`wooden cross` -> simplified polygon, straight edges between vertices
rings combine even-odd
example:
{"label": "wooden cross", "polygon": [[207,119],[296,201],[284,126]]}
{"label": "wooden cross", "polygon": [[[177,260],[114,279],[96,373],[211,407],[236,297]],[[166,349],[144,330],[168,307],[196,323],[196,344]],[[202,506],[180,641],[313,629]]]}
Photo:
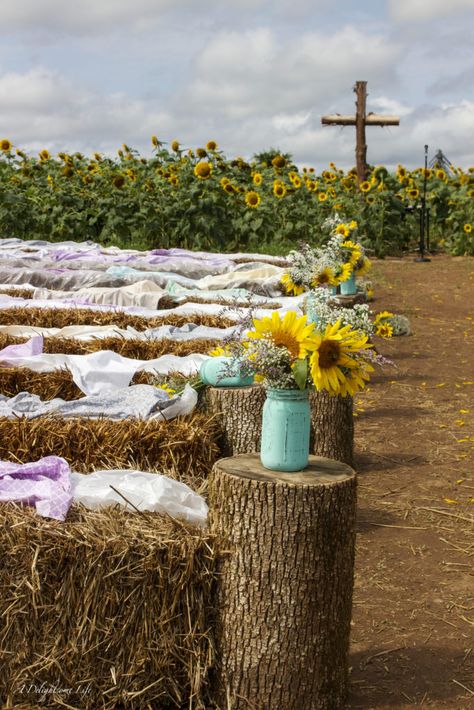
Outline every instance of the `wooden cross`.
{"label": "wooden cross", "polygon": [[371,112],[366,114],[367,81],[357,81],[354,88],[356,95],[356,112],[355,116],[350,116],[337,114],[333,115],[322,116],[321,121],[322,125],[355,125],[356,129],[356,161],[357,177],[359,185],[366,179],[367,173],[367,166],[366,157],[367,149],[365,131],[366,125],[376,125],[380,126],[399,125],[399,117],[395,116],[385,116],[377,114]]}

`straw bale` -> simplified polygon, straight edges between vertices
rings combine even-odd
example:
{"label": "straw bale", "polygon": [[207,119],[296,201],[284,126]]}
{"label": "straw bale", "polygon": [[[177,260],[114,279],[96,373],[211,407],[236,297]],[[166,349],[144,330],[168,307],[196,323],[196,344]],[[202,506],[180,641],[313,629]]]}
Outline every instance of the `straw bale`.
{"label": "straw bale", "polygon": [[186,417],[178,417],[169,421],[128,419],[119,420],[79,418],[75,419],[47,416],[30,419],[23,417],[15,419],[0,418],[0,459],[25,463],[50,455],[63,456],[74,470],[86,473],[98,468],[137,468],[143,470],[161,471],[180,479],[196,490],[204,483],[214,463],[219,456],[218,440],[219,432],[217,418],[198,412]]}
{"label": "straw bale", "polygon": [[42,518],[32,509],[5,502],[0,505],[0,626],[0,696],[4,708],[66,708],[89,710],[205,708],[208,671],[213,661],[213,648],[209,633],[211,615],[210,590],[216,576],[217,541],[210,533],[154,513],[129,513],[119,506],[91,512],[78,505],[72,507],[65,523]]}
{"label": "straw bale", "polygon": [[33,289],[31,288],[0,288],[0,294],[18,298],[29,299],[32,297]]}
{"label": "straw bale", "polygon": [[[68,401],[80,399],[84,394],[74,382],[72,373],[66,368],[44,373],[40,373],[25,367],[5,368],[0,368],[0,394],[11,397],[25,391],[38,396],[44,400],[50,400],[57,397]],[[156,374],[139,371],[133,377],[132,384],[153,384],[157,378]]]}
{"label": "straw bale", "polygon": [[233,320],[215,315],[203,314],[184,315],[170,314],[148,318],[113,309],[105,311],[97,311],[85,308],[36,308],[14,307],[0,310],[0,325],[27,325],[41,327],[55,327],[59,328],[71,325],[115,325],[122,328],[130,326],[139,331],[164,325],[171,325],[179,327],[191,322],[197,325],[225,328],[236,324]]}
{"label": "straw bale", "polygon": [[[53,336],[48,336],[43,339],[43,349],[44,353],[79,354],[86,354],[102,350],[110,350],[132,359],[148,360],[157,358],[166,354],[173,354],[179,356],[184,356],[194,353],[205,353],[220,344],[221,340],[211,339],[201,339],[178,341],[170,339],[148,340],[142,340],[137,338],[127,339],[120,337],[95,338],[85,341],[74,338],[64,338]],[[0,333],[0,349],[12,345],[24,344],[30,337],[14,336],[4,333]]]}

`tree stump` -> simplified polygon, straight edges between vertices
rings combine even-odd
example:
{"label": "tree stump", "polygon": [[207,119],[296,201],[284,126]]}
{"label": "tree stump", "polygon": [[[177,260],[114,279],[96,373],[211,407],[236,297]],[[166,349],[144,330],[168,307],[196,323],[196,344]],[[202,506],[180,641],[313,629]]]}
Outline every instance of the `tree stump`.
{"label": "tree stump", "polygon": [[265,389],[261,386],[256,385],[251,387],[235,388],[229,388],[207,387],[204,393],[203,402],[207,412],[217,415],[221,428],[220,448],[223,456],[229,456],[241,453],[259,452],[260,448],[262,417],[263,406],[266,396]]}
{"label": "tree stump", "polygon": [[[218,415],[221,428],[220,448],[223,456],[230,456],[242,453],[251,453],[260,451],[262,416],[263,405],[266,397],[264,388],[260,386],[242,388],[222,388],[206,387],[203,398],[203,403],[207,412]],[[353,450],[354,430],[352,409],[353,405],[351,397],[332,397],[324,392],[310,392],[311,422],[311,430],[310,453],[353,465]]]}
{"label": "tree stump", "polygon": [[275,472],[263,468],[257,454],[242,454],[218,461],[212,470],[209,482],[210,528],[222,541],[224,551],[219,562],[219,573],[214,594],[216,662],[212,682],[213,700],[221,710],[338,710],[344,708],[348,680],[348,656],[353,584],[356,501],[356,474],[348,465],[311,455],[308,467],[303,472],[291,473]]}
{"label": "tree stump", "polygon": [[331,396],[325,391],[313,391],[309,394],[311,413],[311,428],[310,451],[313,455],[322,456],[353,466],[354,435],[353,408],[353,399],[349,396],[345,397]]}

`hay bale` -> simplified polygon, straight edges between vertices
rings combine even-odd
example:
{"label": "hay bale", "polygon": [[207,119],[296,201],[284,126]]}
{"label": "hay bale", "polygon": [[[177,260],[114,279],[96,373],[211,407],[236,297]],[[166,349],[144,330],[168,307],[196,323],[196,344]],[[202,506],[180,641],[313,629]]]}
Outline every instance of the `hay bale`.
{"label": "hay bale", "polygon": [[208,634],[211,613],[210,590],[215,579],[216,541],[209,533],[152,513],[130,513],[117,507],[94,512],[74,505],[65,523],[41,518],[34,510],[9,503],[0,505],[0,614],[0,696],[3,708],[75,708],[83,710],[99,710],[155,708],[204,708],[208,670],[213,660],[213,650]]}
{"label": "hay bale", "polygon": [[[40,373],[23,367],[19,368],[0,368],[0,394],[11,397],[25,391],[38,396],[44,400],[50,400],[58,397],[67,401],[76,400],[85,395],[75,383],[71,372],[66,368],[44,373]],[[155,374],[139,371],[132,377],[132,384],[153,384],[157,377]]]}
{"label": "hay bale", "polygon": [[[51,354],[57,353],[66,354],[86,354],[102,350],[110,350],[128,358],[144,360],[154,359],[166,354],[173,354],[179,356],[184,356],[194,353],[206,353],[211,349],[222,343],[218,339],[199,339],[183,341],[178,341],[170,339],[148,340],[143,340],[136,338],[127,339],[120,337],[95,338],[91,340],[84,341],[73,338],[64,338],[53,336],[48,336],[43,338],[43,352]],[[0,349],[13,345],[25,343],[30,337],[13,336],[5,333],[0,333]]]}
{"label": "hay bale", "polygon": [[72,325],[113,325],[123,328],[130,326],[140,331],[165,325],[171,325],[180,327],[190,322],[199,325],[224,328],[235,325],[235,320],[207,314],[182,315],[172,314],[147,318],[116,310],[99,311],[83,308],[38,308],[14,307],[0,310],[0,325],[27,325],[41,327],[53,327],[60,328]]}
{"label": "hay bale", "polygon": [[194,413],[187,417],[178,417],[169,421],[129,419],[125,420],[91,419],[82,418],[68,419],[53,416],[30,419],[23,417],[16,419],[0,418],[0,459],[25,463],[50,455],[62,456],[70,465],[73,470],[86,473],[99,468],[132,468],[165,472],[178,478],[197,490],[205,481],[213,465],[219,456],[218,444],[219,430],[216,418],[200,413]]}

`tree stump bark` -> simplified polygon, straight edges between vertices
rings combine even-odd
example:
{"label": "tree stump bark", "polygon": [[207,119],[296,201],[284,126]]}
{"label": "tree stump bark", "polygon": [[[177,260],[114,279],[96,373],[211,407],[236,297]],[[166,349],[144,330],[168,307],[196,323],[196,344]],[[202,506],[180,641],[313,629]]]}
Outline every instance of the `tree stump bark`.
{"label": "tree stump bark", "polygon": [[[209,413],[218,415],[221,427],[220,447],[223,456],[230,456],[242,453],[251,453],[260,451],[262,416],[263,405],[266,397],[264,388],[260,386],[243,388],[206,388],[203,399],[204,407]],[[324,392],[310,392],[311,428],[310,453],[319,456],[330,458],[353,466],[354,429],[352,409],[353,405],[352,398],[331,397]]]}
{"label": "tree stump bark", "polygon": [[261,386],[238,388],[227,388],[207,387],[204,393],[203,402],[207,412],[218,415],[221,428],[220,448],[223,456],[231,456],[236,454],[258,452],[260,448],[262,417],[263,406],[266,396],[265,389]]}
{"label": "tree stump bark", "polygon": [[354,440],[353,399],[349,396],[345,397],[331,396],[325,391],[314,391],[309,394],[311,413],[311,429],[310,452],[315,455],[325,457],[348,464],[349,466],[353,466]]}
{"label": "tree stump bark", "polygon": [[302,472],[292,473],[274,472],[263,468],[257,454],[243,454],[218,461],[212,471],[209,483],[210,529],[222,540],[224,552],[220,558],[218,581],[214,592],[216,661],[212,684],[213,698],[220,710],[337,710],[344,708],[348,681],[348,655],[353,583],[356,500],[356,475],[348,465],[311,455],[308,467]]}

